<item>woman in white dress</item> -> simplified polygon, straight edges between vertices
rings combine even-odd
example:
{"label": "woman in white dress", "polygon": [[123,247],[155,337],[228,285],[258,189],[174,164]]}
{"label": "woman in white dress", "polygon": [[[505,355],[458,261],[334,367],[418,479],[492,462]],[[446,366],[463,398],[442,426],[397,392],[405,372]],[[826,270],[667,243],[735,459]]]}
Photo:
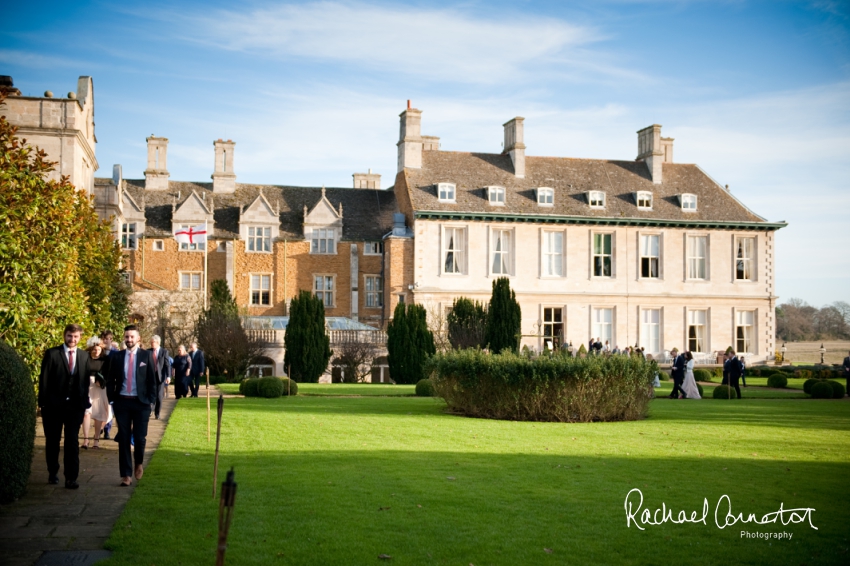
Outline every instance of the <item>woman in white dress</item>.
{"label": "woman in white dress", "polygon": [[103,379],[108,369],[108,352],[104,351],[100,338],[92,337],[87,342],[87,347],[90,357],[88,376],[90,384],[89,389],[89,394],[91,406],[86,412],[83,425],[85,440],[84,448],[88,448],[89,438],[90,422],[93,418],[95,425],[93,439],[93,449],[99,448],[99,438],[104,424],[110,422],[113,416],[112,409],[107,396]]}
{"label": "woman in white dress", "polygon": [[695,363],[691,351],[687,351],[683,354],[686,361],[685,379],[681,388],[685,393],[687,399],[701,399],[697,385],[694,376],[693,370]]}

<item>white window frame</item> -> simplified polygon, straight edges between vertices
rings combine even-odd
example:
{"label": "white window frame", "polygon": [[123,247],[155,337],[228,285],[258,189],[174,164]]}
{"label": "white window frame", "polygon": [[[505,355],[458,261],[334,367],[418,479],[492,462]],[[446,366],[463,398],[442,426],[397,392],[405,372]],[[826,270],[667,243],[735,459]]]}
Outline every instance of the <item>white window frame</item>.
{"label": "white window frame", "polygon": [[686,212],[697,212],[698,199],[697,195],[693,194],[685,193],[680,196],[681,209]]}
{"label": "white window frame", "polygon": [[[249,306],[272,306],[273,302],[272,295],[272,287],[273,275],[269,273],[249,273]],[[255,292],[256,294],[256,302],[255,299]],[[264,292],[266,296],[264,297]]]}
{"label": "white window frame", "polygon": [[[754,347],[756,345],[757,313],[755,309],[736,309],[734,314],[735,332],[734,341],[736,354],[739,355],[757,354]],[[747,322],[746,318],[752,319]]]}
{"label": "white window frame", "polygon": [[[735,281],[740,281],[744,282],[751,281],[757,281],[756,272],[757,237],[753,236],[736,236],[733,241],[733,276]],[[745,241],[751,241],[752,244],[749,257],[739,257],[739,253],[745,253],[748,251],[740,246]],[[739,271],[743,271],[744,277],[739,277]]]}
{"label": "white window frame", "polygon": [[365,241],[363,247],[364,255],[377,255],[379,256],[383,254],[384,247],[384,243],[380,241]]}
{"label": "white window frame", "polygon": [[[181,242],[179,246],[179,251],[206,251],[206,242],[195,243]],[[187,230],[195,225],[187,224],[182,224],[178,226],[179,231]],[[206,234],[207,236],[210,234]]]}
{"label": "white window frame", "polygon": [[[444,226],[442,234],[441,256],[440,268],[442,274],[454,276],[459,275],[465,275],[467,271],[466,255],[468,235],[468,230],[466,226]],[[449,260],[448,254],[452,252],[452,270],[447,270],[446,266]],[[449,243],[453,245],[449,249]]]}
{"label": "white window frame", "polygon": [[[639,263],[638,268],[639,278],[642,280],[662,280],[662,274],[661,270],[662,264],[662,239],[661,234],[653,233],[639,233],[638,243],[639,249],[638,257]],[[651,244],[647,250],[646,242],[653,242],[653,238],[655,242],[654,250]],[[646,263],[647,271],[643,270]],[[653,274],[653,264],[655,269]]]}
{"label": "white window frame", "polygon": [[[335,308],[336,289],[335,280],[336,276],[334,274],[321,273],[317,274],[313,274],[313,281],[312,290],[314,295],[322,300],[325,309]],[[321,280],[321,286],[319,283]]]}
{"label": "white window frame", "polygon": [[[566,233],[562,230],[551,230],[541,229],[541,236],[540,254],[541,260],[540,272],[542,278],[562,278],[566,276]],[[560,252],[552,249],[553,240],[555,236],[560,236]],[[551,268],[558,260],[560,263],[560,268],[559,272]]]}
{"label": "white window frame", "polygon": [[246,252],[251,253],[272,253],[271,239],[272,226],[249,226],[246,244]]}
{"label": "white window frame", "polygon": [[[178,271],[179,283],[179,287],[181,291],[202,291],[204,287],[203,275],[203,271]],[[195,285],[195,278],[197,278],[197,285]],[[188,285],[184,284],[188,281]]]}
{"label": "white window frame", "polygon": [[164,240],[160,239],[156,239],[152,241],[152,251],[158,252],[163,251],[164,251]]}
{"label": "white window frame", "polygon": [[652,210],[653,206],[653,196],[652,192],[648,191],[637,191],[635,195],[636,203],[638,210]]}
{"label": "white window frame", "polygon": [[[332,228],[312,228],[310,238],[310,255],[336,255],[337,249],[336,229]],[[324,251],[321,250],[324,243]]]}
{"label": "white window frame", "polygon": [[[604,345],[606,339],[613,349],[616,344],[615,338],[616,320],[616,312],[613,306],[600,305],[590,308],[591,320],[591,337],[599,338]],[[606,320],[602,315],[606,313],[610,315],[610,320]]]}
{"label": "white window frame", "polygon": [[[687,280],[692,281],[705,281],[709,280],[709,237],[707,234],[685,234],[685,275]],[[692,246],[692,242],[698,239],[704,239],[704,244],[701,257],[698,245]],[[701,263],[703,276],[698,276],[700,263]]]}
{"label": "white window frame", "polygon": [[587,194],[588,204],[591,209],[604,209],[606,204],[606,195],[604,191],[589,191]]}
{"label": "white window frame", "polygon": [[[706,353],[710,351],[708,341],[708,319],[708,309],[686,309],[686,338],[685,342],[687,350],[698,353]],[[692,327],[694,329],[693,336],[691,331]]]}
{"label": "white window frame", "polygon": [[504,206],[506,201],[506,188],[502,186],[487,186],[488,201],[491,206]]}
{"label": "white window frame", "polygon": [[545,207],[554,207],[554,189],[549,187],[539,187],[536,190],[537,205]]}
{"label": "white window frame", "polygon": [[[615,275],[614,263],[615,241],[614,232],[591,232],[591,278],[613,278]],[[596,236],[608,236],[610,239],[610,252],[607,254],[604,253],[604,242],[603,245],[603,253],[596,253]],[[603,270],[603,274],[599,275],[596,274],[596,264],[597,257],[602,258],[609,257],[609,274],[604,274],[604,260],[602,264]]]}
{"label": "white window frame", "polygon": [[[516,244],[515,241],[515,233],[513,229],[501,227],[494,227],[490,229],[490,259],[489,263],[490,273],[492,276],[507,277],[513,276],[514,272],[514,261]],[[507,249],[504,249],[507,238]],[[498,269],[496,266],[498,260]]]}
{"label": "white window frame", "polygon": [[[541,305],[541,329],[543,341],[552,340],[553,347],[549,350],[555,350],[561,346],[564,342],[565,338],[566,320],[566,310],[563,305]],[[556,333],[556,327],[560,327],[560,334]]]}
{"label": "white window frame", "polygon": [[659,307],[642,307],[640,310],[640,344],[644,348],[646,353],[657,355],[662,351],[663,345],[663,309]]}
{"label": "white window frame", "polygon": [[123,250],[138,250],[138,235],[136,230],[137,226],[137,222],[129,222],[127,223],[122,223],[121,230],[121,244]]}
{"label": "white window frame", "polygon": [[133,276],[133,272],[128,270],[122,270],[118,273],[123,283],[127,285],[132,286]]}
{"label": "white window frame", "polygon": [[365,304],[365,308],[375,308],[375,309],[383,307],[383,283],[380,275],[364,275]]}
{"label": "white window frame", "polygon": [[437,183],[437,190],[438,200],[441,202],[452,203],[456,203],[456,185],[453,183]]}

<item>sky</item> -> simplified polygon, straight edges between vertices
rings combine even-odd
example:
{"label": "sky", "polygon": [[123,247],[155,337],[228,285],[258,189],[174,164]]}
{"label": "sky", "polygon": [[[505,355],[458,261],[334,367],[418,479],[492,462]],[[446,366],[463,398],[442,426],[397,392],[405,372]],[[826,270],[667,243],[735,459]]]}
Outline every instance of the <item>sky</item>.
{"label": "sky", "polygon": [[169,137],[168,166],[172,180],[208,182],[213,169],[213,139],[236,140],[234,169],[241,183],[352,187],[352,172],[380,172],[384,189],[394,183],[399,117],[408,102],[422,111],[422,134],[440,136],[442,150],[501,152],[502,124],[514,116],[525,116],[526,154],[630,160],[637,156],[637,129],[661,123],[662,135],[675,138],[674,161],[697,164],[765,220],[790,223],[776,234],[776,286],[780,303],[794,296],[816,306],[850,298],[850,3],[845,1],[648,0],[429,2],[326,1],[322,2],[17,2],[4,5],[0,29],[0,74],[11,75],[23,95],[40,96],[48,89],[60,96],[75,89],[79,75],[93,76],[99,176],[110,177],[113,164],[121,164],[126,178],[144,178],[147,135]]}

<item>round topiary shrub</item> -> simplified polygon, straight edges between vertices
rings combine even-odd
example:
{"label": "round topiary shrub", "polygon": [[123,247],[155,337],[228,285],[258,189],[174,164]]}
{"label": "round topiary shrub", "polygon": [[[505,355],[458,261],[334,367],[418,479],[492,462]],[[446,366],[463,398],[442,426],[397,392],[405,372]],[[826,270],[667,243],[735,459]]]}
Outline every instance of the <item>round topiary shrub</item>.
{"label": "round topiary shrub", "polygon": [[257,389],[258,396],[266,398],[277,398],[281,396],[283,391],[283,384],[280,379],[273,377],[263,377],[258,380]]}
{"label": "round topiary shrub", "polygon": [[803,389],[806,394],[811,394],[811,390],[814,384],[818,383],[820,380],[812,378],[805,381],[803,385]]}
{"label": "round topiary shrub", "polygon": [[30,475],[36,423],[36,398],[29,370],[17,352],[4,341],[0,341],[0,432],[0,503],[7,503],[21,496],[24,492]]}
{"label": "round topiary shrub", "polygon": [[784,375],[774,374],[767,377],[767,386],[773,388],[786,388],[787,384],[787,379]]}
{"label": "round topiary shrub", "polygon": [[240,387],[240,392],[246,397],[255,397],[259,396],[258,388],[259,382],[259,378],[248,378],[243,381]]}
{"label": "round topiary shrub", "polygon": [[737,399],[737,394],[735,390],[726,385],[720,385],[714,388],[713,395],[713,399]]}
{"label": "round topiary shrub", "polygon": [[829,382],[821,380],[818,380],[811,388],[811,394],[812,398],[821,399],[829,399],[833,398],[833,389]]}
{"label": "round topiary shrub", "polygon": [[712,378],[711,372],[705,369],[695,369],[694,372],[694,377],[696,381],[710,382]]}
{"label": "round topiary shrub", "polygon": [[434,396],[434,389],[433,384],[431,380],[426,378],[421,380],[416,384],[415,391],[416,396],[430,397]]}
{"label": "round topiary shrub", "polygon": [[831,386],[833,390],[833,398],[838,399],[843,398],[846,392],[844,385],[839,382],[830,380],[831,381],[827,381]]}
{"label": "round topiary shrub", "polygon": [[283,388],[282,393],[283,396],[291,395],[293,396],[298,394],[298,386],[297,382],[291,379],[284,377],[283,376],[280,380]]}
{"label": "round topiary shrub", "polygon": [[700,397],[704,397],[704,393],[703,388],[699,383],[696,383]]}

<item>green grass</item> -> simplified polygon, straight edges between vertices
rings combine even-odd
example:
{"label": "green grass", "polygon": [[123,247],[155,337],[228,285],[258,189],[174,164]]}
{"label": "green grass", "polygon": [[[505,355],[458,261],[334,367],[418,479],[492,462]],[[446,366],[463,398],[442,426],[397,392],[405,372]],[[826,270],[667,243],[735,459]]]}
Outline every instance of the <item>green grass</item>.
{"label": "green grass", "polygon": [[[318,396],[415,396],[415,385],[371,384],[337,384],[315,383],[298,383],[299,395]],[[239,384],[225,383],[217,385],[224,394],[238,394]]]}
{"label": "green grass", "polygon": [[[579,424],[533,423],[461,418],[446,414],[441,400],[429,398],[300,396],[273,400],[233,398],[225,400],[219,478],[233,465],[239,487],[227,558],[229,564],[357,565],[362,564],[461,565],[636,564],[846,564],[848,559],[850,512],[845,491],[850,464],[850,404],[845,401],[758,400],[689,402],[653,400],[648,420],[634,422]],[[106,545],[115,552],[105,565],[168,564],[208,564],[214,561],[218,503],[211,498],[213,445],[206,440],[206,404],[203,399],[180,400],[163,440]],[[743,531],[794,533],[791,541],[740,539],[741,526],[718,529],[712,521],[714,507],[722,494],[728,495],[736,512],[765,514],[783,507],[812,507],[815,530],[806,525],[745,525]],[[707,526],[669,523],[641,530],[626,527],[624,499],[631,488],[641,488],[648,508],[701,511],[704,497],[711,507]],[[389,562],[377,559],[381,553],[393,556]]]}

